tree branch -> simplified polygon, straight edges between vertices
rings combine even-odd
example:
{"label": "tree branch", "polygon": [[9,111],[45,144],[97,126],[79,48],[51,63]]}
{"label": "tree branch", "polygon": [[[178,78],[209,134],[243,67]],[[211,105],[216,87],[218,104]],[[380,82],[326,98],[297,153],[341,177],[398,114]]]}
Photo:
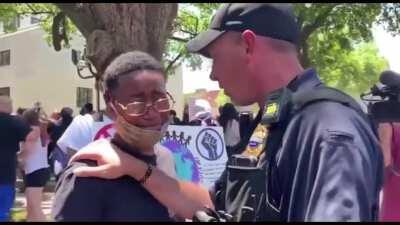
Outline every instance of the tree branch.
{"label": "tree branch", "polygon": [[180,29],[180,31],[191,35],[194,36],[198,35],[196,34],[198,33],[193,33],[193,32],[182,29]]}
{"label": "tree branch", "polygon": [[55,13],[55,12],[50,10],[42,11],[38,11],[32,7],[29,3],[25,3],[27,7],[28,7],[30,11],[22,11],[18,12],[19,14],[24,15],[34,15],[45,14],[49,14],[54,15]]}
{"label": "tree branch", "polygon": [[183,52],[180,52],[169,64],[166,69],[167,74],[169,71],[178,60],[183,56]]}
{"label": "tree branch", "polygon": [[88,38],[91,33],[96,29],[100,29],[97,25],[95,19],[96,18],[90,17],[90,16],[89,12],[88,14],[88,6],[83,4],[78,6],[78,4],[74,3],[55,3],[56,6],[67,15],[76,26],[85,38]]}
{"label": "tree branch", "polygon": [[317,29],[323,25],[326,21],[326,19],[332,11],[338,4],[332,4],[331,7],[328,8],[323,12],[317,16],[312,24],[305,25],[302,31],[302,36],[303,40],[305,40]]}
{"label": "tree branch", "polygon": [[181,42],[187,43],[189,40],[190,39],[186,39],[174,36],[171,36],[169,39]]}

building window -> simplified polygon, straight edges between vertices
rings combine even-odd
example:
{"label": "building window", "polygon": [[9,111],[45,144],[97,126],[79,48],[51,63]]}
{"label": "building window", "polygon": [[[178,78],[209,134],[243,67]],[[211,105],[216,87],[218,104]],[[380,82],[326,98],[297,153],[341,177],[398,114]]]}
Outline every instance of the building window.
{"label": "building window", "polygon": [[36,24],[40,22],[40,19],[36,16],[32,16],[30,17],[31,23],[32,24]]}
{"label": "building window", "polygon": [[87,88],[79,87],[77,89],[77,107],[82,107],[87,103],[92,103],[92,98],[93,92],[91,88]]}
{"label": "building window", "polygon": [[0,96],[6,96],[10,97],[10,87],[1,87],[0,90]]}
{"label": "building window", "polygon": [[3,50],[5,51],[0,51],[0,66],[3,66],[10,65],[10,50]]}
{"label": "building window", "polygon": [[14,17],[7,19],[3,21],[3,28],[5,33],[15,32],[20,26],[20,18],[21,17],[18,16]]}

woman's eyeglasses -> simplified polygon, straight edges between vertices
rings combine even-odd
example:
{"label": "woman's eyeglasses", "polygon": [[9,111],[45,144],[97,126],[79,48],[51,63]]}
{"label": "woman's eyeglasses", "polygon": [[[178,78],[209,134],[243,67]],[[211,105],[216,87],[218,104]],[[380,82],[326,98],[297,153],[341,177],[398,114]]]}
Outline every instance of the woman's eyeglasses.
{"label": "woman's eyeglasses", "polygon": [[126,113],[131,116],[141,116],[145,114],[149,108],[149,107],[153,107],[156,111],[161,112],[159,113],[166,112],[172,110],[175,103],[175,101],[171,95],[167,92],[165,97],[160,98],[152,102],[151,104],[147,104],[146,102],[136,101],[128,104],[124,106],[124,105],[118,102],[117,101],[118,104],[125,112]]}

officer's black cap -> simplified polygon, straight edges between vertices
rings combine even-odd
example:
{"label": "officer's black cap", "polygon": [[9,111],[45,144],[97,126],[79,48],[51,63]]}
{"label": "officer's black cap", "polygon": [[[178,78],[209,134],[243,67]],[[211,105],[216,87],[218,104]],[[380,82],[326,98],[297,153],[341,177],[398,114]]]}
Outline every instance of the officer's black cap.
{"label": "officer's black cap", "polygon": [[209,56],[204,50],[209,44],[227,31],[233,31],[242,32],[248,28],[258,35],[264,36],[276,39],[287,41],[296,45],[298,45],[300,30],[291,4],[277,3],[230,3],[228,4],[224,4],[215,14],[207,30],[201,33],[195,38],[187,43],[188,52],[199,53],[207,57]]}

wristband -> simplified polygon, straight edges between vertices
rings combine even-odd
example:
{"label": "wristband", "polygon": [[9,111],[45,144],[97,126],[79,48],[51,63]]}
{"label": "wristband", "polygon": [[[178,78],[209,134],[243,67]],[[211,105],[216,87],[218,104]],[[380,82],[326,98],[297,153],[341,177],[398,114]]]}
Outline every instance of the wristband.
{"label": "wristband", "polygon": [[153,170],[153,165],[152,165],[148,163],[147,166],[148,166],[144,176],[138,181],[141,184],[145,184],[145,183],[151,175]]}

